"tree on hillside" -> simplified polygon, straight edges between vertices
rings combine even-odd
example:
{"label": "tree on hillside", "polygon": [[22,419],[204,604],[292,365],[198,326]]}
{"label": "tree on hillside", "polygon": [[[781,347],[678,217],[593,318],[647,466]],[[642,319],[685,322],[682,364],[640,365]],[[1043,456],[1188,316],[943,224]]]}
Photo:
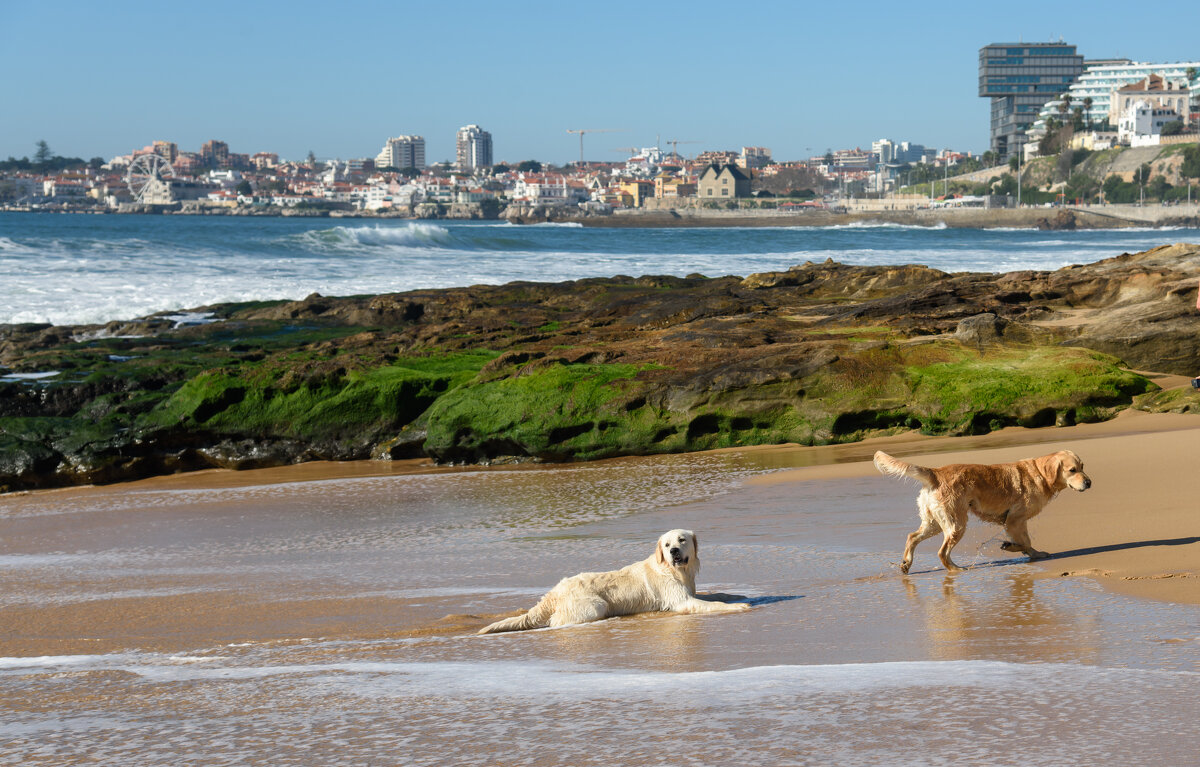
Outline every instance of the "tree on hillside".
{"label": "tree on hillside", "polygon": [[519,172],[534,173],[540,173],[542,170],[542,164],[535,160],[526,160],[518,164],[517,169]]}
{"label": "tree on hillside", "polygon": [[235,191],[242,196],[247,196],[252,195],[253,191],[252,187],[249,181],[243,179],[237,186]]}
{"label": "tree on hillside", "polygon": [[1172,187],[1165,177],[1160,174],[1152,179],[1149,184],[1148,189],[1151,195],[1161,201],[1164,200],[1167,193]]}
{"label": "tree on hillside", "polygon": [[1200,178],[1200,146],[1193,145],[1185,149],[1183,153],[1183,162],[1180,168],[1180,174],[1186,178]]}
{"label": "tree on hillside", "polygon": [[1080,130],[1084,128],[1084,115],[1082,107],[1076,107],[1072,113],[1072,120],[1071,125],[1074,130]]}
{"label": "tree on hillside", "polygon": [[1088,96],[1083,99],[1083,107],[1086,120],[1086,126],[1087,130],[1091,131],[1091,119],[1090,112],[1094,102],[1091,96]]}
{"label": "tree on hillside", "polygon": [[1007,173],[1002,175],[1000,179],[993,187],[995,195],[1016,195],[1017,189],[1017,181],[1012,175]]}
{"label": "tree on hillside", "polygon": [[34,162],[39,165],[46,166],[53,157],[53,153],[48,144],[45,140],[39,140],[36,144],[36,149],[34,157]]}
{"label": "tree on hillside", "polygon": [[1161,135],[1167,136],[1172,135],[1177,135],[1183,132],[1184,128],[1184,123],[1180,120],[1176,120],[1163,125],[1161,131]]}

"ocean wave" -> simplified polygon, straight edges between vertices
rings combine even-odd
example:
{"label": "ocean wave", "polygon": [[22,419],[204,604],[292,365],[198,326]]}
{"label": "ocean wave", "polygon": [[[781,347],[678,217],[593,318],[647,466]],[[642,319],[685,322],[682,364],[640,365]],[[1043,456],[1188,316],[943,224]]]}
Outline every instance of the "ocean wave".
{"label": "ocean wave", "polygon": [[930,231],[948,229],[946,223],[942,221],[929,225],[903,224],[891,222],[857,221],[844,224],[816,227],[786,227],[790,229],[819,229],[833,231],[851,229],[885,229]]}
{"label": "ocean wave", "polygon": [[362,248],[413,247],[423,247],[449,244],[453,238],[449,229],[440,225],[422,222],[412,222],[402,226],[336,226],[331,228],[312,230],[284,237],[285,242],[299,244],[307,250],[324,253],[353,250]]}

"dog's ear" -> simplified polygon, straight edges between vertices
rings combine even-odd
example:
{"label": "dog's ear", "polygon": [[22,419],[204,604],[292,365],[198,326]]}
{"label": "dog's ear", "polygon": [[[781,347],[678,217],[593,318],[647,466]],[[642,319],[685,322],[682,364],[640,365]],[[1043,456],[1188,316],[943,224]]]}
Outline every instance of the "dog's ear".
{"label": "dog's ear", "polygon": [[657,564],[666,566],[666,560],[664,552],[663,540],[661,538],[656,541],[655,548],[655,559]]}
{"label": "dog's ear", "polygon": [[1057,452],[1052,454],[1035,459],[1035,464],[1045,480],[1051,488],[1057,488],[1061,482],[1061,478],[1063,462],[1063,452]]}
{"label": "dog's ear", "polygon": [[688,531],[692,541],[692,553],[694,557],[698,558],[699,544],[699,540],[697,535],[693,531]]}

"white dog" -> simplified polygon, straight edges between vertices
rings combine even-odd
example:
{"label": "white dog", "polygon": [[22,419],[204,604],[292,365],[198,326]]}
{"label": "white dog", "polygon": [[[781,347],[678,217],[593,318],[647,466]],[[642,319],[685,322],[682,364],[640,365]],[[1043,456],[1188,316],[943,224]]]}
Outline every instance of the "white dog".
{"label": "white dog", "polygon": [[678,529],[662,534],[652,556],[616,571],[596,573],[583,573],[563,579],[531,609],[524,614],[493,623],[477,633],[484,634],[563,626],[595,621],[608,617],[658,611],[685,613],[730,612],[747,610],[750,606],[745,603],[726,603],[698,598],[695,594],[695,579],[699,570],[698,541],[693,531]]}

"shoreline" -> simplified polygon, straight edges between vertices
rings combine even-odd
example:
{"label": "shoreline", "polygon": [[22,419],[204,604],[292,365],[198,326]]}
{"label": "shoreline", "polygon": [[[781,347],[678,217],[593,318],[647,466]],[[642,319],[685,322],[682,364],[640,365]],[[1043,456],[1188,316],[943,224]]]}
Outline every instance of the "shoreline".
{"label": "shoreline", "polygon": [[856,208],[852,205],[846,210],[814,209],[787,211],[766,208],[710,209],[693,207],[620,209],[608,214],[587,213],[564,207],[511,208],[492,218],[470,215],[446,215],[424,216],[381,214],[357,211],[278,208],[269,210],[163,206],[145,206],[141,210],[119,211],[106,209],[40,210],[1,207],[0,212],[96,215],[152,215],[248,218],[317,218],[415,222],[444,221],[506,221],[518,225],[545,223],[571,223],[593,228],[720,228],[870,226],[916,226],[932,228],[1000,228],[1070,230],[1097,230],[1131,228],[1200,228],[1200,203],[1186,204],[1047,206],[1012,208],[923,208],[895,210],[861,204]]}

